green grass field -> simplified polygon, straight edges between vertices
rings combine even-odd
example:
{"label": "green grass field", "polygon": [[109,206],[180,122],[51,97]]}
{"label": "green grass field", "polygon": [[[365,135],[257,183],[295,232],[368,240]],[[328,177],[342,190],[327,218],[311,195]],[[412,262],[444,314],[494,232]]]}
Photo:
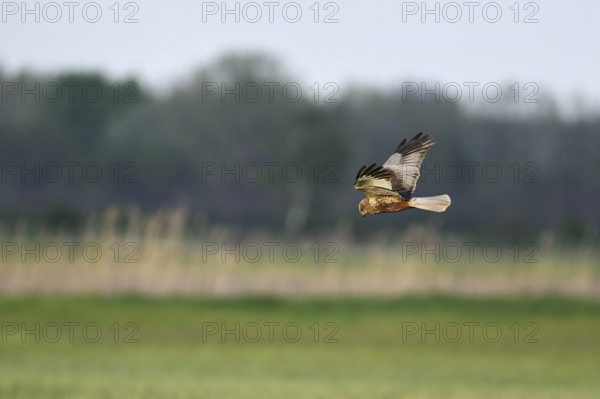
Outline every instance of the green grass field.
{"label": "green grass field", "polygon": [[259,299],[213,300],[116,298],[0,298],[2,333],[0,348],[0,398],[429,398],[600,398],[600,303],[555,298],[533,299],[462,299],[439,297],[428,298],[378,299],[287,300]]}

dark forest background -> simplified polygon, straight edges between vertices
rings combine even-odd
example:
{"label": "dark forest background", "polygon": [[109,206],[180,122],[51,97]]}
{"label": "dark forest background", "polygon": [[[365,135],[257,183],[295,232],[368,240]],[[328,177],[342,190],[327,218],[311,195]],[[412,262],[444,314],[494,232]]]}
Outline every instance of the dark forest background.
{"label": "dark forest background", "polygon": [[[0,110],[0,223],[9,231],[20,219],[47,229],[80,230],[91,214],[109,206],[136,207],[147,213],[178,206],[189,210],[189,229],[193,233],[195,224],[227,225],[250,230],[263,230],[275,234],[328,234],[343,231],[358,239],[382,231],[402,231],[409,226],[421,223],[446,233],[503,239],[536,239],[547,233],[567,243],[598,243],[600,183],[600,117],[561,119],[551,99],[542,98],[534,113],[505,112],[506,104],[490,104],[485,112],[468,111],[459,103],[414,98],[404,99],[399,85],[385,90],[347,87],[325,100],[335,86],[322,87],[318,101],[305,84],[298,102],[282,96],[281,86],[299,79],[286,73],[280,62],[264,55],[226,56],[166,93],[157,93],[133,78],[116,82],[101,74],[67,73],[54,76],[25,73],[10,75],[0,72],[2,87]],[[415,196],[450,194],[452,206],[442,215],[412,210],[399,214],[361,218],[356,207],[363,195],[352,188],[355,175],[362,164],[383,163],[402,139],[422,131],[432,135],[437,143],[427,154]],[[229,89],[240,85],[240,97],[209,92],[224,83]],[[263,82],[278,82],[274,97],[270,99]],[[255,101],[255,86],[263,87],[262,96]],[[23,94],[23,86],[33,92]],[[96,102],[98,86],[102,94]],[[66,89],[73,86],[73,96]]]}

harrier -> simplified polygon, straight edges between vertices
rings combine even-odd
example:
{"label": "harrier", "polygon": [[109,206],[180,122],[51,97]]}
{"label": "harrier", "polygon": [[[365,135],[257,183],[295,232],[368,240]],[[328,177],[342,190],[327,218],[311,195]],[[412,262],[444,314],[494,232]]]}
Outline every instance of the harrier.
{"label": "harrier", "polygon": [[395,152],[381,167],[374,163],[368,167],[364,165],[357,174],[354,187],[368,196],[359,203],[359,211],[364,217],[367,213],[375,214],[400,211],[411,208],[415,208],[442,213],[451,203],[450,197],[446,194],[437,196],[420,198],[413,198],[412,194],[416,186],[417,181],[420,175],[420,167],[427,151],[434,143],[428,135],[423,136],[421,132],[408,142],[404,139],[397,148]]}

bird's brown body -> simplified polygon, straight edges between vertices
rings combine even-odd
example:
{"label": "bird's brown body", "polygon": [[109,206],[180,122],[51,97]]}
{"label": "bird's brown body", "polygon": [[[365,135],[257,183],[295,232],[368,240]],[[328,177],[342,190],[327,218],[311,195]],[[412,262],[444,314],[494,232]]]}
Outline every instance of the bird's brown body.
{"label": "bird's brown body", "polygon": [[411,201],[406,201],[399,197],[393,196],[383,196],[379,197],[372,197],[363,199],[359,204],[359,211],[364,214],[365,213],[374,214],[394,212],[402,211],[412,207],[410,204]]}

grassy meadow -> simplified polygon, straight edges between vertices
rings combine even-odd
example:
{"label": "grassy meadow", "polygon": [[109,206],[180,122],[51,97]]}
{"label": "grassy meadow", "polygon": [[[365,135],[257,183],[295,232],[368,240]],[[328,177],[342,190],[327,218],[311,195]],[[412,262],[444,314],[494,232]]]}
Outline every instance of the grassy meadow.
{"label": "grassy meadow", "polygon": [[[0,351],[0,397],[7,398],[270,398],[424,398],[435,397],[458,398],[600,398],[600,339],[600,303],[553,297],[534,299],[459,299],[447,297],[416,297],[397,299],[338,299],[290,300],[257,298],[232,300],[111,298],[75,297],[32,298],[22,297],[0,299],[3,329]],[[62,338],[57,339],[57,325],[62,326]],[[41,323],[36,343],[35,322]],[[11,323],[18,323],[18,332],[10,330]],[[72,325],[72,337],[65,325]]]}

